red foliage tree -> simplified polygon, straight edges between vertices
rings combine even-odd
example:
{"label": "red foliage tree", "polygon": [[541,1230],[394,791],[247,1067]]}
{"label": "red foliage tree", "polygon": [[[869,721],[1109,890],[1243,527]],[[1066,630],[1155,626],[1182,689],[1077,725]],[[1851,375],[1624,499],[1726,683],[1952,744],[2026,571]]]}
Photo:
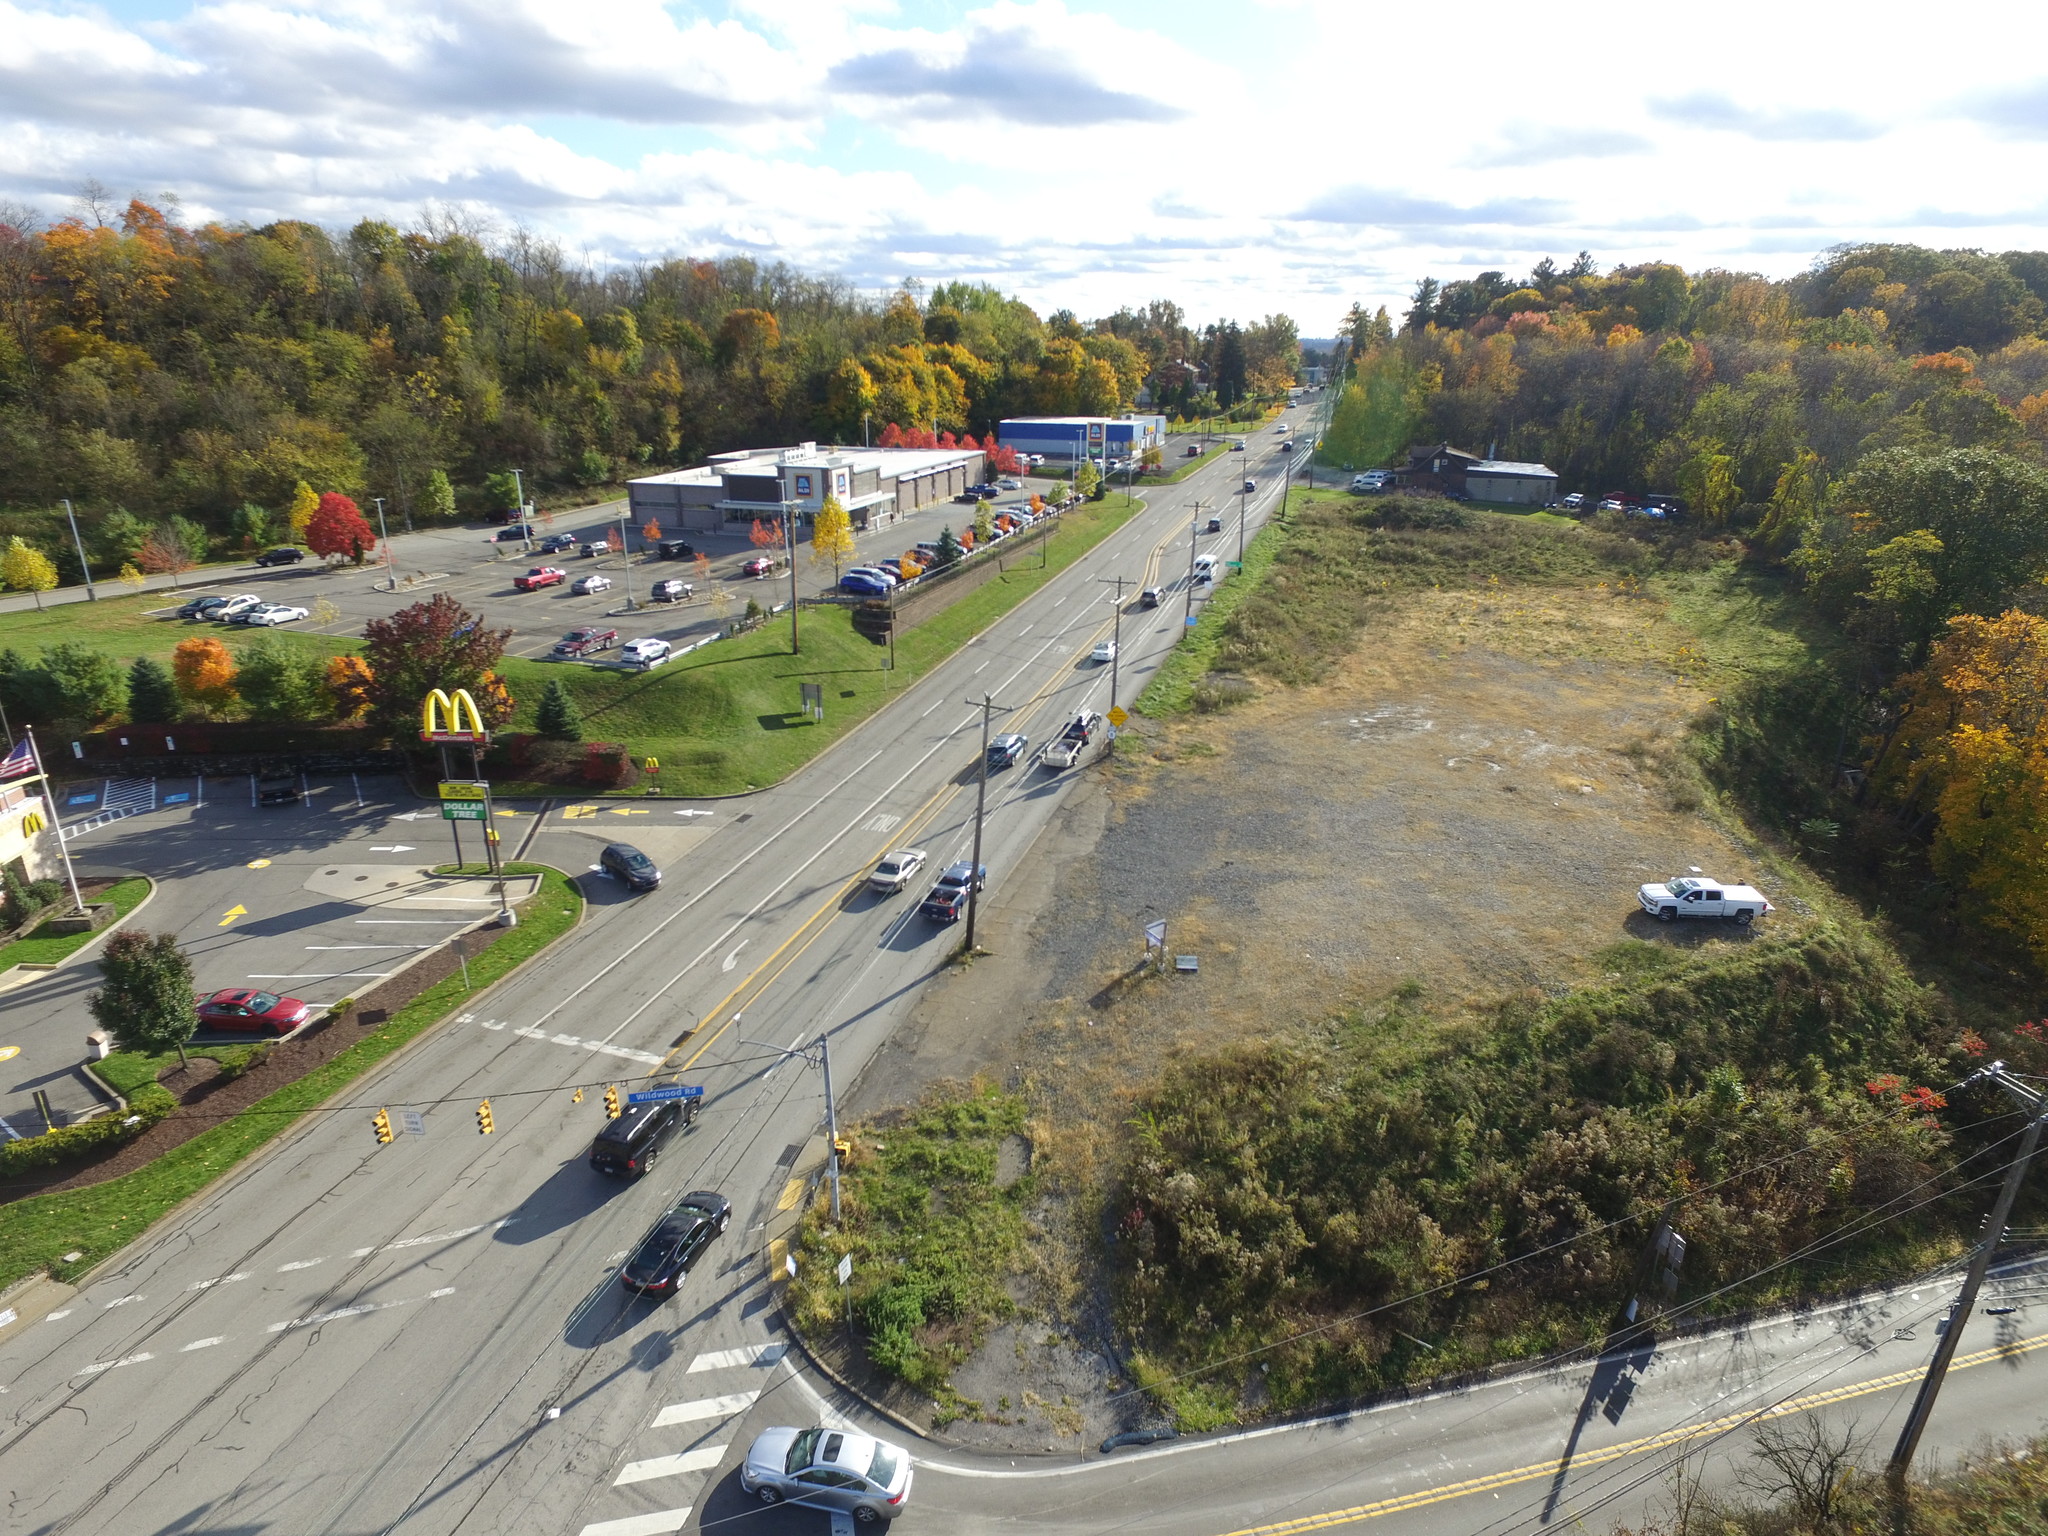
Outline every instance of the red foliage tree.
{"label": "red foliage tree", "polygon": [[903,429],[896,423],[892,421],[887,423],[877,440],[877,446],[885,448],[895,448],[905,446]]}
{"label": "red foliage tree", "polygon": [[377,722],[398,731],[417,721],[431,690],[469,690],[488,729],[501,725],[511,712],[513,701],[493,673],[513,632],[485,628],[480,618],[444,592],[365,625],[363,658],[371,674],[363,687]]}
{"label": "red foliage tree", "polygon": [[994,473],[1009,475],[1020,475],[1024,469],[1017,451],[1005,445],[989,444],[984,449],[989,469]]}
{"label": "red foliage tree", "polygon": [[757,518],[753,522],[749,541],[757,548],[766,551],[780,551],[784,542],[779,522],[762,520]]}
{"label": "red foliage tree", "polygon": [[959,446],[954,434],[949,430],[939,434],[936,446],[942,449],[952,449]]}
{"label": "red foliage tree", "polygon": [[962,435],[959,442],[961,448],[971,451],[976,451],[980,447],[972,433]]}
{"label": "red foliage tree", "polygon": [[338,493],[329,492],[322,495],[306,527],[307,546],[323,558],[349,557],[358,566],[362,565],[366,553],[376,549],[377,538],[353,500]]}

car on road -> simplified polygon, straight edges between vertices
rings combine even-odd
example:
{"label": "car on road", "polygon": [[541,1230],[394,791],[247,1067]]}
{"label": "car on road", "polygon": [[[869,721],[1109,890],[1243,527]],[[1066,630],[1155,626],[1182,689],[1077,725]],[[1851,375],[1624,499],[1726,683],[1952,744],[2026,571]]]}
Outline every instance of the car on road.
{"label": "car on road", "polygon": [[1279,450],[1283,452],[1288,452],[1292,451],[1295,445],[1291,438],[1282,440],[1279,446]]}
{"label": "car on road", "polygon": [[1223,522],[1220,516],[1213,516],[1208,519],[1204,532],[1213,534],[1223,532]]}
{"label": "car on road", "polygon": [[576,595],[595,595],[609,590],[613,583],[607,576],[593,574],[577,579],[572,586],[572,593]]}
{"label": "car on road", "polygon": [[987,752],[987,766],[991,769],[1003,769],[1012,766],[1022,757],[1028,746],[1028,739],[1023,733],[1003,733],[992,739]]}
{"label": "car on road", "polygon": [[667,641],[657,638],[645,638],[629,641],[621,648],[620,659],[622,663],[647,669],[654,667],[669,657],[671,648]]}
{"label": "car on road", "polygon": [[550,535],[541,541],[538,547],[540,554],[553,554],[574,548],[579,542],[578,534],[570,533],[558,533]]}
{"label": "car on road", "polygon": [[860,1433],[823,1427],[809,1428],[774,1427],[763,1431],[749,1446],[741,1472],[741,1485],[767,1505],[787,1501],[852,1515],[861,1524],[892,1520],[906,1506],[913,1479],[910,1455],[903,1448]]}
{"label": "car on road", "polygon": [[592,627],[583,627],[569,631],[553,646],[551,654],[558,658],[575,658],[612,648],[618,642],[618,632],[614,629],[603,629]]}
{"label": "car on road", "polygon": [[1143,589],[1139,596],[1139,607],[1147,609],[1158,607],[1163,599],[1163,589],[1155,586]]}
{"label": "car on road", "polygon": [[266,604],[266,599],[254,594],[238,594],[227,598],[205,616],[217,622],[229,623],[234,622],[242,615]]}
{"label": "car on road", "polygon": [[966,906],[971,892],[985,889],[987,876],[986,865],[976,867],[964,861],[950,866],[942,874],[921,905],[920,910],[928,918],[949,923],[958,920]]}
{"label": "car on road", "polygon": [[719,1193],[699,1190],[683,1195],[663,1216],[618,1271],[623,1288],[663,1298],[674,1293],[683,1277],[715,1238],[726,1230],[731,1216],[730,1202]]}
{"label": "car on road", "polygon": [[272,548],[257,556],[254,562],[258,567],[269,567],[301,563],[304,559],[306,552],[302,549],[290,546]]}
{"label": "car on road", "polygon": [[764,556],[759,556],[747,560],[742,567],[743,576],[760,578],[772,575],[777,565],[774,559]]}
{"label": "car on road", "polygon": [[252,626],[271,627],[308,618],[310,610],[301,606],[281,604],[265,604],[247,612],[242,621]]}
{"label": "car on road", "polygon": [[683,539],[665,539],[657,542],[657,554],[660,559],[694,559],[696,555],[694,546]]}
{"label": "car on road", "polygon": [[652,601],[668,603],[681,601],[690,597],[693,592],[692,584],[679,579],[670,578],[657,581],[653,585],[650,595]]}
{"label": "car on road", "polygon": [[176,611],[176,616],[183,619],[197,619],[213,617],[215,610],[224,605],[229,599],[218,594],[195,597],[182,605]]}
{"label": "car on road", "polygon": [[900,892],[926,863],[928,856],[925,850],[914,848],[902,848],[885,855],[878,863],[867,883],[869,890],[891,894]]}
{"label": "car on road", "polygon": [[1273,430],[1277,433],[1284,434],[1289,430],[1288,425],[1284,422],[1277,422]]}
{"label": "car on road", "polygon": [[1776,909],[1761,893],[1749,885],[1729,885],[1706,876],[1688,876],[1639,886],[1638,901],[1643,910],[1661,921],[1671,922],[1681,917],[1730,918],[1747,927],[1756,917]]}
{"label": "car on road", "polygon": [[1117,645],[1113,639],[1104,639],[1096,644],[1091,651],[1090,660],[1096,663],[1108,663],[1114,661],[1117,655]]}
{"label": "car on road", "polygon": [[515,524],[500,529],[494,537],[494,542],[513,542],[531,539],[535,536],[535,529],[530,524]]}
{"label": "car on road", "polygon": [[593,1140],[587,1159],[595,1171],[612,1176],[635,1179],[645,1174],[654,1164],[661,1147],[679,1130],[686,1129],[696,1118],[698,1099],[679,1099],[622,1105],[620,1116],[609,1121]]}
{"label": "car on road", "polygon": [[297,771],[282,769],[262,770],[257,776],[255,791],[258,807],[292,805],[302,801],[302,779]]}
{"label": "car on road", "polygon": [[602,870],[620,881],[633,891],[650,891],[658,888],[661,878],[659,869],[648,855],[631,845],[615,842],[605,846],[600,855],[599,863]]}
{"label": "car on road", "polygon": [[531,592],[564,582],[567,574],[559,568],[548,566],[538,566],[513,579],[512,585],[521,592]]}
{"label": "car on road", "polygon": [[1256,480],[1252,478],[1246,478],[1243,483],[1243,491],[1248,494],[1256,491]]}
{"label": "car on road", "polygon": [[260,1033],[280,1036],[288,1034],[305,1022],[312,1012],[312,1004],[296,998],[248,989],[227,988],[197,1000],[199,1028],[205,1030]]}
{"label": "car on road", "polygon": [[1240,440],[1232,443],[1232,452],[1247,452],[1246,443]]}

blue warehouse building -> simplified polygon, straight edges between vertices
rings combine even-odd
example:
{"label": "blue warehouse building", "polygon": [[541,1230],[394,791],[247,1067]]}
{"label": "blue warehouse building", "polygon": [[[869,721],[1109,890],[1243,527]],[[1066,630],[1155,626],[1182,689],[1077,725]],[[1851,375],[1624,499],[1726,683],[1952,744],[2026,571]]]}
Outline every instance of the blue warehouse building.
{"label": "blue warehouse building", "polygon": [[1051,464],[1076,464],[1085,458],[1114,463],[1163,446],[1167,419],[1162,415],[1134,415],[1119,417],[1029,417],[1006,419],[999,423],[999,442],[1020,454],[1040,454]]}

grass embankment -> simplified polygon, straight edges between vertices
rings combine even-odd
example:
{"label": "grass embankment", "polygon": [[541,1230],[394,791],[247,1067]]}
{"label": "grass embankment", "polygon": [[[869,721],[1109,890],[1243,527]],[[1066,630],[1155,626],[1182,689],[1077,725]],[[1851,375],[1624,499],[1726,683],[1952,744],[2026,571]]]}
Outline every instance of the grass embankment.
{"label": "grass embankment", "polygon": [[[0,1208],[0,1288],[42,1268],[60,1277],[82,1273],[136,1236],[179,1202],[195,1194],[307,1113],[319,1112],[327,1100],[460,1006],[471,994],[458,974],[435,984],[325,1064],[131,1174],[86,1188],[42,1196]],[[521,911],[521,923],[468,963],[473,989],[490,985],[572,928],[584,903],[580,891],[561,872],[538,865],[511,865],[510,872],[543,874],[542,887]],[[152,1062],[146,1056],[116,1064],[113,1074],[132,1086],[154,1083],[156,1072],[176,1061],[175,1053]],[[75,1250],[81,1257],[67,1264],[62,1256]]]}
{"label": "grass embankment", "polygon": [[[18,964],[57,964],[117,926],[146,898],[152,883],[144,877],[131,877],[117,882],[93,900],[97,903],[113,903],[116,913],[114,921],[96,932],[64,935],[44,935],[42,924],[22,938],[0,947],[0,971]],[[68,906],[67,900],[52,915]]]}
{"label": "grass embankment", "polygon": [[[1816,883],[1801,884],[1822,915],[1800,932],[1693,951],[1629,938],[1600,954],[1604,985],[1562,997],[1518,997],[1476,1017],[1433,1016],[1419,986],[1381,1006],[1275,1023],[1271,1037],[1176,1063],[1142,1101],[1119,1201],[1146,1219],[1115,1252],[1120,1319],[1139,1346],[1132,1370],[1189,1427],[1211,1427],[1262,1403],[1295,1408],[1599,1338],[1641,1284],[1642,1249],[1661,1218],[1690,1239],[1679,1305],[1710,1313],[1872,1283],[1960,1250],[1981,1212],[1954,1192],[1958,1160],[1991,1145],[2004,1105],[1975,1097],[1945,1109],[1912,1090],[1954,1083],[1972,1066],[1953,1002],[1913,973],[1881,932]],[[1714,692],[1689,747],[1660,749],[1674,800],[1713,810],[1708,782],[1749,795],[1797,787],[1833,749],[1841,717],[1822,705],[1798,723],[1801,688],[1833,674],[1834,652],[1775,582],[1749,574],[1726,545],[1535,521],[1431,502],[1309,497],[1280,539],[1269,570],[1232,605],[1154,703],[1167,714],[1246,676],[1268,686],[1321,684],[1382,614],[1429,615],[1449,656],[1472,643],[1538,659],[1660,668]],[[1975,1049],[2048,1069],[2048,1045],[1980,1018]]]}
{"label": "grass embankment", "polygon": [[1226,683],[1211,677],[1226,625],[1270,570],[1287,535],[1284,526],[1269,522],[1246,547],[1242,570],[1224,575],[1204,604],[1196,625],[1184,634],[1134,706],[1140,713],[1156,718],[1215,707],[1230,689]]}
{"label": "grass embankment", "polygon": [[309,649],[324,656],[356,650],[354,638],[310,633],[286,627],[258,629],[236,625],[196,625],[152,615],[152,610],[175,609],[198,590],[219,590],[221,582],[192,583],[185,592],[104,595],[96,602],[66,604],[41,610],[0,613],[0,649],[12,648],[31,660],[43,646],[69,641],[106,653],[125,665],[144,655],[168,663],[176,644],[197,635],[220,639],[236,652],[259,640],[275,640]]}
{"label": "grass embankment", "polygon": [[[821,1187],[797,1240],[798,1270],[789,1294],[792,1315],[807,1334],[820,1340],[845,1327],[848,1303],[874,1365],[938,1401],[941,1421],[979,1408],[953,1398],[949,1373],[977,1347],[987,1327],[1013,1310],[1004,1284],[1022,1250],[1033,1179],[1023,1172],[1006,1184],[998,1184],[1002,1144],[1025,1130],[1023,1098],[981,1083],[965,1091],[935,1091],[913,1110],[858,1128],[842,1172],[842,1222],[832,1225],[827,1192]],[[854,1257],[850,1299],[838,1286],[836,1266],[848,1252]]]}
{"label": "grass embankment", "polygon": [[1191,459],[1184,456],[1170,467],[1163,463],[1158,469],[1141,472],[1137,480],[1140,487],[1178,483],[1234,450],[1232,434],[1225,434],[1223,440]]}
{"label": "grass embankment", "polygon": [[[737,793],[777,782],[807,762],[1128,521],[1143,504],[1118,494],[1065,513],[1051,535],[1043,568],[1034,547],[990,581],[896,639],[896,671],[887,670],[888,649],[852,631],[850,610],[831,606],[800,611],[800,654],[790,654],[789,615],[776,615],[761,629],[718,642],[648,673],[507,660],[504,675],[521,705],[511,728],[531,731],[541,690],[550,679],[565,684],[582,718],[585,737],[624,743],[636,761],[652,756],[662,765],[655,781],[662,793],[687,796]],[[825,685],[825,721],[813,722],[802,713],[800,685],[807,681]],[[556,790],[500,778],[493,783],[500,795]]]}

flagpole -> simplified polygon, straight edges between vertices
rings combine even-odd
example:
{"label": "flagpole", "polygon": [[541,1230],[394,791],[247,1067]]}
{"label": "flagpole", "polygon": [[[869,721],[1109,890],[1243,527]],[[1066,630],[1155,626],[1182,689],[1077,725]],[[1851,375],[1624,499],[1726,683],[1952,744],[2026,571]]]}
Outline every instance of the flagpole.
{"label": "flagpole", "polygon": [[39,748],[33,733],[33,725],[25,725],[25,730],[37,776],[45,784],[45,794],[50,800],[50,827],[57,839],[66,875],[74,901],[74,911],[82,915],[85,910],[64,836],[60,818],[50,783],[41,763]]}

